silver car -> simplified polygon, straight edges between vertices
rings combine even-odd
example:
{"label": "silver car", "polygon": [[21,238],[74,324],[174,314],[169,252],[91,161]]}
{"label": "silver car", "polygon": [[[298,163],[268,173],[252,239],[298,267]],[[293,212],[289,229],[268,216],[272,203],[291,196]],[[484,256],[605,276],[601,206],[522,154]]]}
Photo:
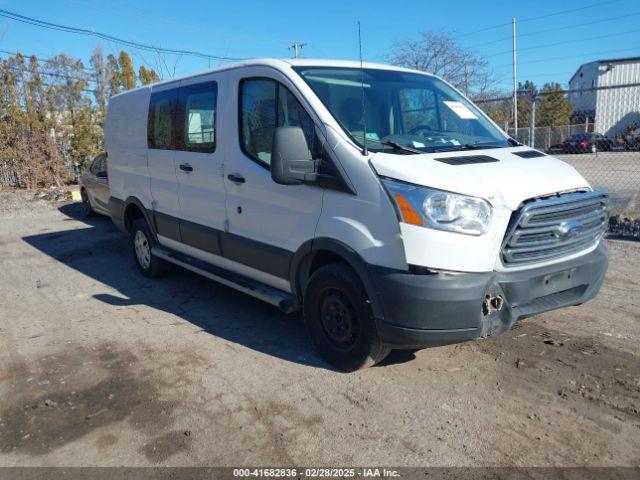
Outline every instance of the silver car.
{"label": "silver car", "polygon": [[109,187],[107,169],[107,153],[102,153],[93,160],[90,165],[80,177],[79,182],[84,214],[88,216],[92,216],[96,213],[109,216],[110,214],[108,204],[110,194]]}

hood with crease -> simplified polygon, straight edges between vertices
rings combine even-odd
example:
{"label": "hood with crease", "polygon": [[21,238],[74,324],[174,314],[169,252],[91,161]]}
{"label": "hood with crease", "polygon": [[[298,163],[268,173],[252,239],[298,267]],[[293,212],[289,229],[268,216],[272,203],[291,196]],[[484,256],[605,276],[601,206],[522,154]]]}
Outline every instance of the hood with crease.
{"label": "hood with crease", "polygon": [[[373,155],[370,161],[378,175],[418,185],[487,199],[494,205],[498,204],[515,211],[524,200],[549,194],[588,187],[588,183],[573,167],[558,159],[547,155],[534,158],[522,158],[513,154],[513,152],[532,150],[529,148],[516,147],[466,151],[400,155],[380,152]],[[498,162],[452,165],[438,161],[436,158],[477,156],[489,156]]]}

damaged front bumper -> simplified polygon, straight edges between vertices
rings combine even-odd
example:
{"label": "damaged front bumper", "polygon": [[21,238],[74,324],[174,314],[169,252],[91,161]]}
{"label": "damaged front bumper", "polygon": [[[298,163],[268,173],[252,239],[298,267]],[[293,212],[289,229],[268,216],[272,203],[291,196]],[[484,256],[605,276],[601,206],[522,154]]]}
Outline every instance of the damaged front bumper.
{"label": "damaged front bumper", "polygon": [[425,275],[415,275],[374,267],[370,268],[384,316],[376,320],[378,334],[383,342],[396,348],[417,348],[455,343],[504,332],[512,327],[517,320],[554,309],[581,304],[593,298],[601,287],[608,264],[608,255],[605,243],[601,242],[595,250],[583,256],[553,265],[509,272],[465,273],[437,273]]}

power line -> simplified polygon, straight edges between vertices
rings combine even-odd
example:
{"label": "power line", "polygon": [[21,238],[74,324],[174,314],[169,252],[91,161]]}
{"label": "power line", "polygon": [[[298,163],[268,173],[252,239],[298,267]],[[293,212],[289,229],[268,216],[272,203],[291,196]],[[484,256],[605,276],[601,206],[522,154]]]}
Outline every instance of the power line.
{"label": "power line", "polygon": [[[94,82],[94,80],[87,78],[63,74],[52,72],[42,71],[38,71],[37,74],[47,76],[58,78],[63,78],[67,80],[74,80],[77,82]],[[14,78],[18,81],[22,81],[35,82],[33,73],[27,70],[23,70],[23,72],[28,74],[32,79],[25,79],[17,76]],[[57,84],[59,85],[48,84],[43,82],[42,84],[53,87],[64,87],[65,85]],[[21,70],[15,67],[11,69],[15,72],[20,72]],[[88,89],[80,89],[85,91],[94,92],[94,90]]]}
{"label": "power line", "polygon": [[[38,58],[38,56],[33,54],[29,55],[18,52],[14,52],[6,50],[0,49],[0,53],[12,56],[22,55],[24,58],[28,58],[35,57],[37,62],[45,64],[56,59],[52,58]],[[82,71],[90,75],[96,74],[93,69],[82,68]]]}
{"label": "power line", "polygon": [[[79,77],[52,72],[42,71],[37,71],[38,75],[42,75],[47,76],[58,78],[63,78],[67,80],[74,80],[78,82],[92,82],[94,81],[88,78]],[[28,71],[24,72],[27,73],[33,77],[32,73]],[[14,68],[13,71],[20,72],[20,70]]]}
{"label": "power line", "polygon": [[[574,43],[581,43],[592,40],[607,38],[618,36],[625,35],[632,33],[636,33],[640,31],[640,29],[635,29],[622,32],[618,32],[614,33],[597,36],[594,36],[587,38],[570,40],[528,47],[519,49],[519,51],[526,51],[538,49],[551,47],[560,45],[564,45]],[[507,51],[506,50],[493,54],[485,58],[491,58],[509,53],[511,53],[511,50]]]}
{"label": "power line", "polygon": [[[549,13],[538,16],[519,19],[518,23],[528,22],[550,17],[583,10],[594,7],[599,7],[623,1],[624,0],[611,0],[606,2],[599,2],[582,6],[580,7]],[[464,33],[460,35],[457,35],[457,38],[461,38],[469,36],[509,25],[511,25],[511,22],[504,22],[470,32]]]}
{"label": "power line", "polygon": [[244,60],[239,58],[213,55],[196,51],[158,47],[146,44],[142,44],[103,33],[88,29],[68,26],[54,23],[19,14],[8,10],[0,9],[0,16],[27,24],[53,30],[95,37],[123,45],[147,51],[159,53],[159,52],[174,55],[180,55],[193,56],[210,60],[227,61],[233,61]]}
{"label": "power line", "polygon": [[[94,72],[87,73],[88,76],[84,77],[75,76],[66,74],[62,74],[48,71],[44,70],[38,70],[38,74],[43,75],[56,77],[75,80],[78,81],[96,82],[91,76]],[[16,66],[11,70],[16,71],[20,71]],[[0,53],[4,53],[6,52],[0,49]],[[26,72],[32,74],[27,69]],[[35,59],[39,62],[42,60]]]}
{"label": "power line", "polygon": [[[516,37],[519,39],[523,37],[533,36],[539,34],[565,30],[573,28],[577,28],[606,22],[640,15],[640,12],[634,12],[629,14],[592,21],[588,22],[569,25],[541,30],[520,34]],[[488,42],[474,45],[469,48],[476,48],[511,40],[511,37],[502,37],[502,38]]]}
{"label": "power line", "polygon": [[571,13],[594,7],[599,7],[615,3],[619,3],[624,0],[613,0],[605,2],[598,2],[579,7],[574,8],[556,12],[545,14],[533,17],[529,17],[519,21],[520,23],[538,20],[541,19],[564,14],[567,13]]}
{"label": "power line", "polygon": [[[35,81],[36,80],[30,79],[24,79],[16,77],[16,81],[24,83],[34,83]],[[42,85],[45,86],[53,88],[57,88],[62,86],[63,85],[49,84],[51,83],[41,82]],[[85,88],[81,88],[77,90],[79,90],[88,93],[96,93],[97,91],[98,90]]]}
{"label": "power line", "polygon": [[[574,59],[581,56],[591,56],[598,55],[631,51],[638,51],[640,48],[640,46],[636,46],[636,47],[624,49],[619,49],[603,51],[592,52],[584,53],[574,53],[570,55],[557,57],[553,57],[537,60],[527,61],[523,62],[519,62],[519,65],[525,64],[540,63],[551,61],[567,59]],[[505,64],[493,67],[496,68],[512,68],[512,64],[511,63]]]}
{"label": "power line", "polygon": [[571,75],[575,72],[572,71],[570,72],[558,72],[552,73],[548,72],[529,75],[526,75],[526,79],[532,78],[549,77],[557,77],[565,75]]}

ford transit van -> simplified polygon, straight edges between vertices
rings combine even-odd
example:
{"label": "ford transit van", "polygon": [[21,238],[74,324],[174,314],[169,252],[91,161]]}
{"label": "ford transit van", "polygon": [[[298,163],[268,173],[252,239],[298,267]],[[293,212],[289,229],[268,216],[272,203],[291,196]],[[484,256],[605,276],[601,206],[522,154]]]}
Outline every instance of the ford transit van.
{"label": "ford transit van", "polygon": [[571,165],[514,141],[455,88],[431,74],[382,65],[339,61],[253,60],[125,92],[110,99],[104,139],[109,158],[110,213],[116,225],[131,236],[135,261],[144,276],[158,277],[168,263],[178,265],[277,306],[286,313],[301,309],[309,335],[321,355],[335,367],[350,371],[382,361],[391,349],[444,345],[498,334],[511,328],[517,320],[557,308],[579,305],[597,295],[608,263],[603,237],[607,218],[607,193],[593,189]]}

